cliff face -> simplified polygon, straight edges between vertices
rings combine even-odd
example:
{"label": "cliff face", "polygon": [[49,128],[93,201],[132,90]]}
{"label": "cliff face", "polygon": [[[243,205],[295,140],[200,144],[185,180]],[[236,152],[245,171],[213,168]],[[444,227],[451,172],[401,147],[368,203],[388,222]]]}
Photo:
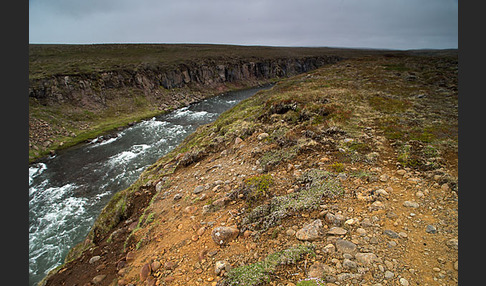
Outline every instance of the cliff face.
{"label": "cliff face", "polygon": [[117,70],[78,75],[61,75],[39,79],[31,79],[29,86],[29,97],[37,99],[43,105],[50,105],[60,103],[68,103],[80,106],[104,106],[109,98],[108,94],[110,90],[133,88],[142,90],[146,97],[160,88],[169,89],[187,87],[206,87],[213,88],[225,83],[233,83],[241,81],[269,79],[294,75],[312,70],[324,65],[334,63],[342,59],[337,56],[329,56],[325,57],[285,58],[270,60],[259,60],[251,61],[239,60],[220,62],[214,61],[208,61],[204,63],[194,63],[182,64],[173,68],[150,65],[131,70]]}

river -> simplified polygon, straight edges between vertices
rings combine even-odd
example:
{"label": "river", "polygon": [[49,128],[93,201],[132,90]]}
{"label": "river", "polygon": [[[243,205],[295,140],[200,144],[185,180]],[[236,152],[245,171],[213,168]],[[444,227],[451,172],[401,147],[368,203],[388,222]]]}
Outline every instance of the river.
{"label": "river", "polygon": [[148,120],[143,121],[121,131],[111,138],[104,140],[95,139],[90,142],[78,145],[68,149],[59,151],[57,154],[29,166],[29,285],[36,285],[49,271],[62,263],[70,248],[84,240],[99,213],[115,193],[126,188],[135,181],[144,169],[177,146],[187,136],[196,130],[198,126],[212,122],[223,112],[262,89],[271,87],[265,86],[226,93]]}

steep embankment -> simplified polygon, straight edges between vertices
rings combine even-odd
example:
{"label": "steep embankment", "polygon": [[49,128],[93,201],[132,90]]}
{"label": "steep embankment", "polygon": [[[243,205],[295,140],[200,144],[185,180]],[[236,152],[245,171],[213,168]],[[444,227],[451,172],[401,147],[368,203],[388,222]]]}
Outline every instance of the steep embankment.
{"label": "steep embankment", "polygon": [[[93,46],[76,52],[76,47],[56,47],[63,50],[58,54],[45,52],[49,47],[31,47],[31,74],[29,86],[29,159],[33,160],[49,153],[58,148],[75,144],[136,120],[160,114],[231,89],[252,86],[309,71],[321,66],[339,61],[341,57],[334,55],[326,55],[319,49],[305,53],[296,48],[277,49],[276,55],[266,52],[262,54],[261,48],[247,48],[239,54],[228,53],[231,47],[216,53],[221,47],[208,46],[194,47],[188,51],[180,52],[185,46],[168,50],[166,45],[155,46],[151,49],[139,51],[140,45],[122,45],[126,54],[108,53],[110,46],[104,47]],[[189,55],[189,52],[202,55],[198,60]],[[94,50],[99,51],[98,56],[91,54]],[[117,65],[115,54],[120,57]],[[59,59],[49,61],[50,57]],[[124,62],[127,57],[130,61]],[[207,50],[214,52],[208,54]]]}
{"label": "steep embankment", "polygon": [[259,93],[225,113],[214,123],[200,128],[173,151],[148,168],[131,187],[117,194],[104,209],[87,238],[70,253],[65,263],[43,282],[47,285],[77,284],[122,285],[332,285],[347,283],[358,285],[388,284],[393,285],[455,285],[458,278],[458,217],[457,151],[458,135],[457,52],[448,56],[391,54],[354,58],[282,81],[270,90]]}

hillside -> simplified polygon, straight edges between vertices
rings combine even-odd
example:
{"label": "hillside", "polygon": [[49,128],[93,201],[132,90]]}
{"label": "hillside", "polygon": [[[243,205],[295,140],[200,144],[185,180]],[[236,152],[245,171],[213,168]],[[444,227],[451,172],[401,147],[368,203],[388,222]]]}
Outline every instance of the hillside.
{"label": "hillside", "polygon": [[175,149],[145,170],[133,185],[115,195],[99,216],[85,241],[71,251],[65,263],[52,272],[41,284],[48,285],[346,285],[456,285],[458,281],[458,101],[457,79],[458,65],[457,51],[425,51],[421,52],[373,52],[343,56],[340,61],[281,80],[270,90],[260,92],[224,113],[213,123],[200,128]]}

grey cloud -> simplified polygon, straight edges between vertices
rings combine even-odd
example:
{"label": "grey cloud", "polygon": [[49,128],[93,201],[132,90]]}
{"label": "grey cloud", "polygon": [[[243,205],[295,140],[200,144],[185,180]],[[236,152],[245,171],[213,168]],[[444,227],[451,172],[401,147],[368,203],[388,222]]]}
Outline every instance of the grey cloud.
{"label": "grey cloud", "polygon": [[247,0],[243,1],[229,0],[177,0],[173,1],[151,0],[132,1],[128,0],[31,0],[29,4],[29,41],[33,43],[54,42],[65,43],[142,42],[158,43],[185,42],[279,45],[338,46],[409,49],[414,48],[457,48],[458,28],[457,1],[451,0],[302,0]]}

